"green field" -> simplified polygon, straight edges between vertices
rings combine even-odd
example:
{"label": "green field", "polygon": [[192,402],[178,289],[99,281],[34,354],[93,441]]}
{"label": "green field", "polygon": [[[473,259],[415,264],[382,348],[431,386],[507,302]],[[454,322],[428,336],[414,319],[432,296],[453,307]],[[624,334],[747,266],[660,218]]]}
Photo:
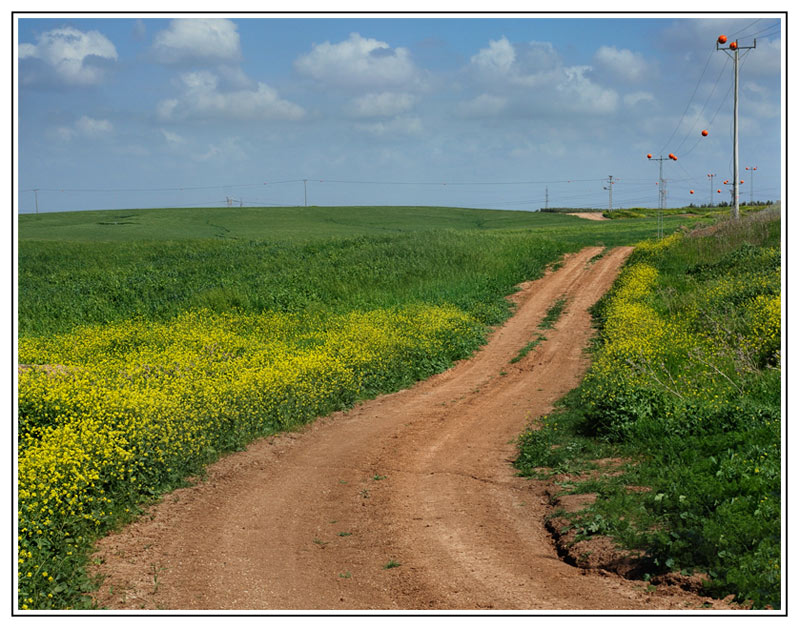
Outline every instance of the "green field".
{"label": "green field", "polygon": [[[637,221],[626,226],[591,223],[576,217],[551,213],[436,207],[289,207],[285,208],[191,208],[66,212],[20,215],[19,220],[19,240],[36,240],[86,242],[130,242],[198,239],[308,242],[312,240],[377,235],[394,235],[402,233],[437,230],[500,230],[533,229],[539,234],[582,240],[590,234],[600,239],[630,239],[655,233],[655,221]],[[678,217],[669,219],[673,227],[687,220]]]}
{"label": "green field", "polygon": [[[79,324],[112,322],[135,316],[162,321],[189,309],[206,307],[218,312],[233,309],[248,312],[267,310],[297,312],[312,308],[344,312],[354,308],[384,307],[409,302],[454,303],[489,323],[499,321],[505,310],[503,297],[519,282],[536,276],[547,263],[582,246],[631,244],[655,234],[656,219],[596,222],[554,214],[437,208],[333,208],[219,209],[78,212],[19,217],[19,331],[23,335],[65,332]],[[666,232],[697,221],[678,217],[665,220]]]}
{"label": "green field", "polygon": [[[656,235],[656,217],[595,222],[565,215],[447,208],[309,208],[180,209],[80,212],[19,216],[19,355],[19,438],[20,606],[31,609],[87,607],[92,603],[82,594],[92,588],[83,569],[94,539],[135,515],[141,506],[170,490],[224,452],[239,448],[254,438],[292,427],[362,399],[410,385],[469,355],[482,343],[488,328],[510,315],[507,297],[521,281],[535,279],[567,253],[589,245],[631,245]],[[712,222],[710,218],[665,216],[664,231],[668,234]]]}

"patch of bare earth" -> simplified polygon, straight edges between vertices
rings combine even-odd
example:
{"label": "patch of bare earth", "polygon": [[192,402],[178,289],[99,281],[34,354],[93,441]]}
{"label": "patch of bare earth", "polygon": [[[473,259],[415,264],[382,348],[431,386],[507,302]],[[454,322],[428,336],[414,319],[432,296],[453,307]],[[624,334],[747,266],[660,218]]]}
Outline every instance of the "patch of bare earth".
{"label": "patch of bare earth", "polygon": [[[406,390],[384,396],[317,421],[300,432],[263,439],[209,467],[206,479],[196,485],[172,492],[136,522],[99,542],[94,559],[104,582],[96,597],[98,606],[115,609],[226,610],[587,610],[700,609],[709,600],[672,585],[649,587],[605,570],[584,569],[562,561],[545,523],[549,504],[548,483],[517,477],[511,463],[516,455],[515,440],[532,419],[550,411],[554,402],[578,384],[589,362],[584,350],[592,333],[588,309],[610,286],[631,249],[618,247],[592,264],[587,263],[603,249],[596,246],[567,257],[560,269],[524,286],[514,297],[516,312],[474,357]],[[568,305],[548,337],[518,363],[509,363],[534,335],[548,308],[564,294]]]}
{"label": "patch of bare earth", "polygon": [[568,215],[577,217],[589,220],[600,221],[610,220],[599,212],[585,212],[581,213],[567,213]]}

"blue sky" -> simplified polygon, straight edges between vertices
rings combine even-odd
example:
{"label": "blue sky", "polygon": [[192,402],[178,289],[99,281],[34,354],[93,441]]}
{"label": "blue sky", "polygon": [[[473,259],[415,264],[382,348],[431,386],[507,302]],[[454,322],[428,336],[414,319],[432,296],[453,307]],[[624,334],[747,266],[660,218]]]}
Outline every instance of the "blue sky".
{"label": "blue sky", "polygon": [[669,206],[731,199],[723,182],[732,176],[732,61],[714,47],[719,33],[757,48],[742,55],[740,83],[740,161],[743,202],[750,199],[750,166],[757,166],[752,189],[757,200],[781,198],[781,22],[771,14],[679,18],[673,16],[548,18],[537,14],[524,17],[310,17],[186,14],[170,19],[131,14],[108,19],[66,14],[47,19],[18,13],[18,210],[34,212],[34,188],[38,188],[39,211],[153,207],[244,205],[436,205],[524,210],[550,206],[608,207],[607,177],[615,176],[613,207],[658,206],[658,166],[644,156],[675,153],[679,159],[664,164]]}

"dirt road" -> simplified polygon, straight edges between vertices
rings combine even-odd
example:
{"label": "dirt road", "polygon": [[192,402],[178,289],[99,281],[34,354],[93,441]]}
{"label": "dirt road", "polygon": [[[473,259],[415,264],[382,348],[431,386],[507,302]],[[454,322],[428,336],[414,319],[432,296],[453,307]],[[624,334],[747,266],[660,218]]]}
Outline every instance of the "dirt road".
{"label": "dirt road", "polygon": [[597,221],[601,221],[610,220],[598,212],[585,212],[581,213],[566,213],[569,215],[589,220]]}
{"label": "dirt road", "polygon": [[[588,363],[584,351],[592,331],[587,309],[608,289],[630,249],[618,248],[592,263],[599,246],[568,257],[561,269],[525,286],[515,296],[517,313],[491,336],[489,343],[472,358],[416,386],[317,421],[302,432],[264,439],[210,467],[205,482],[173,492],[136,523],[100,542],[98,556],[105,582],[97,597],[99,606],[121,609],[239,610],[435,609],[440,610],[646,609],[697,608],[704,600],[684,592],[648,591],[643,584],[581,570],[560,561],[542,522],[547,500],[542,483],[517,477],[511,464],[516,452],[514,440],[532,419],[548,411],[555,400],[577,385]],[[548,308],[563,295],[568,305],[547,339],[516,364],[509,362],[534,335]]]}

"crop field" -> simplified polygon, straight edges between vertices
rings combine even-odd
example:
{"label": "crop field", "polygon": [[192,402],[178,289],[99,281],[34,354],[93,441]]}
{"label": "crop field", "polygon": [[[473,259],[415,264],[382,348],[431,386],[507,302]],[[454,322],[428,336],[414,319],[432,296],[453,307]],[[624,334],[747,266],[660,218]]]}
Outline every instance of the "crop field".
{"label": "crop field", "polygon": [[[240,449],[255,438],[290,428],[377,394],[396,390],[443,370],[480,347],[490,326],[502,322],[510,313],[507,297],[518,283],[538,277],[564,254],[591,245],[633,244],[655,234],[656,219],[623,219],[594,224],[571,216],[440,208],[230,208],[211,210],[142,210],[68,213],[19,217],[19,409],[18,438],[19,606],[28,610],[90,607],[85,566],[94,539],[139,514],[142,506],[183,483],[224,452]],[[641,304],[662,280],[678,245],[691,239],[676,236],[640,248],[621,294],[626,306],[605,316],[605,331],[638,329],[629,317],[647,316],[654,325],[648,339],[619,338],[589,377],[604,394],[585,403],[598,404],[609,395],[648,396],[645,406],[657,404],[677,418],[668,425],[681,427],[698,408],[710,425],[734,414],[730,394],[757,382],[770,401],[781,378],[774,357],[780,297],[775,289],[775,250],[744,249],[743,265],[753,256],[770,265],[755,293],[743,295],[744,283],[724,283],[721,269],[733,268],[740,258],[695,261],[696,277],[716,282],[694,313],[696,322],[732,307],[743,307],[739,330],[748,340],[748,363],[737,363],[733,349],[721,349],[723,363],[701,367],[726,331],[720,328],[700,343],[694,376],[681,383],[679,403],[652,385],[641,365],[629,368],[624,347],[653,347],[646,360],[679,360],[659,353],[668,338],[696,338],[697,330],[672,330],[670,320]],[[616,439],[636,432],[635,416],[596,409],[595,431]],[[754,409],[741,428],[776,435],[774,407]],[[666,233],[704,221],[678,216],[663,219]],[[610,375],[620,364],[631,370],[629,388]],[[757,480],[774,482],[775,468],[761,466]],[[768,487],[757,489],[768,498],[762,508],[778,508]],[[688,307],[693,298],[672,297],[671,308]],[[709,391],[698,391],[694,382],[702,376],[711,382]],[[773,464],[774,441],[762,443]],[[686,433],[706,435],[701,426]]]}
{"label": "crop field", "polygon": [[722,596],[733,592],[739,602],[750,601],[756,608],[780,607],[781,559],[781,281],[780,218],[777,212],[767,212],[690,233],[639,244],[613,289],[594,312],[600,332],[591,369],[579,389],[565,399],[560,410],[541,420],[541,429],[524,434],[517,466],[527,474],[566,472],[576,475],[593,468],[593,461],[613,456],[629,462],[618,476],[564,484],[564,493],[596,493],[603,499],[569,518],[582,539],[607,534],[628,548],[640,549],[648,557],[652,575],[667,569],[703,573],[712,580],[708,588]]}

